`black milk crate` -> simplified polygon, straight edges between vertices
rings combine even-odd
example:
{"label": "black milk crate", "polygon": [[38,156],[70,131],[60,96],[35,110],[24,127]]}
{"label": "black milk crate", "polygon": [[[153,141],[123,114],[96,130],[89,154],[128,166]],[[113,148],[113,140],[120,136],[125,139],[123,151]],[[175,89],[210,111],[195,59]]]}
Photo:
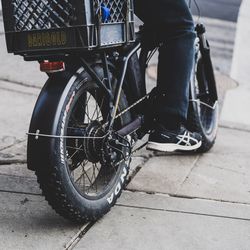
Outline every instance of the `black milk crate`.
{"label": "black milk crate", "polygon": [[81,50],[87,50],[119,46],[134,41],[135,34],[134,31],[134,17],[133,0],[2,0],[3,15],[8,52],[25,56],[34,55],[32,56],[46,55],[67,54]]}

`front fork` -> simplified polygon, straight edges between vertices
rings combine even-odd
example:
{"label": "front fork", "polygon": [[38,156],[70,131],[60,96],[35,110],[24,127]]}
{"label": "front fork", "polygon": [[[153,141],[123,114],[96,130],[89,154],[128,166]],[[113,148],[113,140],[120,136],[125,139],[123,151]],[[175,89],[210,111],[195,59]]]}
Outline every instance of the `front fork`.
{"label": "front fork", "polygon": [[198,24],[197,24],[195,29],[197,33],[197,37],[199,38],[199,48],[203,59],[204,65],[205,73],[208,79],[207,78],[208,87],[212,96],[214,102],[216,102],[218,100],[218,96],[216,86],[216,82],[213,67],[211,59],[210,51],[210,47],[207,39],[205,33],[206,33],[206,29],[204,25],[200,23]]}

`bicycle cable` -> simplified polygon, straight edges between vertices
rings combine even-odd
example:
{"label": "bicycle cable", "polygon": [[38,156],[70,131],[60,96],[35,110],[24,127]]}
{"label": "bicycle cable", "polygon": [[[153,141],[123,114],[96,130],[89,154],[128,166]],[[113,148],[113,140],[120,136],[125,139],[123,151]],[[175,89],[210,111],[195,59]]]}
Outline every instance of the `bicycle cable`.
{"label": "bicycle cable", "polygon": [[[193,0],[196,8],[198,13],[197,22],[198,23],[200,23],[201,15],[201,10],[197,2],[197,0]],[[191,10],[192,0],[189,0],[189,7]]]}

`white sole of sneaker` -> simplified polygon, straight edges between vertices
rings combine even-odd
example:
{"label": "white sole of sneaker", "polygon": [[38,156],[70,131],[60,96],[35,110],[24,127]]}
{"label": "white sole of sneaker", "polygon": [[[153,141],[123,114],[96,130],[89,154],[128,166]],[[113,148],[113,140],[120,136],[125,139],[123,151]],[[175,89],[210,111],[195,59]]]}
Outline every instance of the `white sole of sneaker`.
{"label": "white sole of sneaker", "polygon": [[150,142],[149,140],[147,147],[148,150],[153,150],[163,152],[174,152],[178,150],[183,151],[192,151],[198,149],[202,145],[202,141],[199,142],[199,143],[192,146],[186,146],[174,144],[165,143],[160,143]]}

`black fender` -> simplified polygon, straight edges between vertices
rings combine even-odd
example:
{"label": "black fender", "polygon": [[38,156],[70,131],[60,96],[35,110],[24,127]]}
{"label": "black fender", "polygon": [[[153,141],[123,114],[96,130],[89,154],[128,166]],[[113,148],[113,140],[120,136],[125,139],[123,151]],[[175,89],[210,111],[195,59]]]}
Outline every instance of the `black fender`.
{"label": "black fender", "polygon": [[[49,135],[56,135],[57,126],[60,115],[60,111],[64,102],[66,96],[69,90],[76,80],[79,80],[80,73],[85,69],[79,68],[78,72],[74,71],[66,71],[50,75],[49,78],[44,86],[41,91],[35,106],[32,116],[30,124],[29,133],[37,133]],[[50,155],[53,150],[53,140],[57,140],[54,138],[50,138],[41,136],[37,138],[33,135],[28,135],[27,156],[27,163],[28,169],[35,171],[43,169],[47,163],[43,160],[41,155],[46,154]],[[41,148],[48,152],[40,152]]]}
{"label": "black fender", "polygon": [[[209,90],[212,95],[211,97],[212,97],[214,102],[218,101],[218,95],[217,91],[215,75],[214,74],[214,70],[211,58],[210,50],[210,46],[208,41],[205,36],[203,32],[202,34],[197,33],[197,35],[199,39],[199,51],[201,55],[201,59],[204,66],[204,71],[207,79],[208,85]],[[193,70],[190,83],[190,99],[192,100],[196,99],[195,88],[195,83],[196,71],[195,73],[196,67],[194,67]],[[197,103],[193,102],[192,103],[193,109],[197,112],[198,112]],[[197,69],[199,72],[199,67]],[[195,62],[198,63],[198,62],[199,61]]]}

